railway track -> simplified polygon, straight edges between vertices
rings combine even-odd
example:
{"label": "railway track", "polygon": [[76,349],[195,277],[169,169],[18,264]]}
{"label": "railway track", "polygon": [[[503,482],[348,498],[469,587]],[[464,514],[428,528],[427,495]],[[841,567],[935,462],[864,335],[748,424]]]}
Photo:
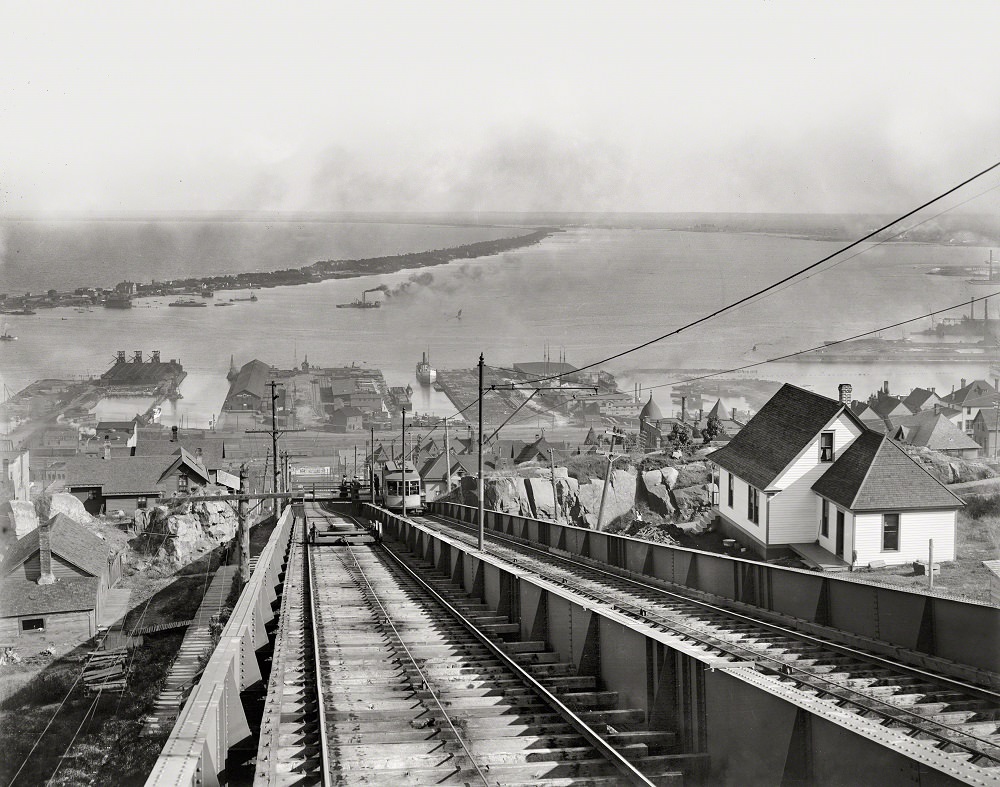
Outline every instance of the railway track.
{"label": "railway track", "polygon": [[[358,531],[351,519],[311,508],[292,548],[282,603],[281,628],[258,750],[257,781],[276,784],[387,785],[449,784],[518,785],[557,785],[684,784],[683,759],[672,754],[674,736],[637,729],[645,720],[641,709],[619,709],[616,693],[601,691],[594,677],[580,676],[541,642],[519,642],[518,627],[453,587],[426,582],[398,556],[379,544],[352,544],[348,538],[322,539],[325,530]],[[306,544],[303,536],[315,522],[318,545]]]}
{"label": "railway track", "polygon": [[[490,555],[607,605],[619,612],[671,633],[723,660],[740,662],[756,672],[779,680],[781,685],[826,702],[861,719],[878,723],[878,733],[887,745],[906,739],[929,747],[931,758],[967,776],[970,783],[993,784],[1000,782],[1000,694],[988,688],[972,685],[839,645],[648,584],[620,576],[498,534],[487,533]],[[479,532],[467,524],[438,516],[410,517],[411,521],[476,547]]]}

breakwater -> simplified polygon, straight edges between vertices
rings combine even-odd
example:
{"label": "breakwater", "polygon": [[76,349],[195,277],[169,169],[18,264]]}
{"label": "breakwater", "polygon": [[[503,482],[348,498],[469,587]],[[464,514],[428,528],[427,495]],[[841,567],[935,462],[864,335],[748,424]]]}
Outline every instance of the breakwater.
{"label": "breakwater", "polygon": [[[393,273],[400,271],[442,265],[455,261],[491,256],[537,244],[560,229],[552,227],[542,227],[525,234],[512,237],[471,243],[448,248],[367,258],[319,261],[302,267],[279,270],[203,276],[146,283],[121,282],[115,289],[120,294],[127,293],[137,298],[209,291],[242,290],[306,284],[332,279],[342,279]],[[89,288],[78,288],[71,292],[59,292],[52,290],[36,295],[10,296],[4,302],[4,310],[104,304],[111,290],[97,286]]]}

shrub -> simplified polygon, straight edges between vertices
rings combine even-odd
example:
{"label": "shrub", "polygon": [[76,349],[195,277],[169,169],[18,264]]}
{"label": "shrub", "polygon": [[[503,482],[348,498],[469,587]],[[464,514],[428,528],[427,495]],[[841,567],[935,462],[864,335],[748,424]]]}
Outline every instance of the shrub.
{"label": "shrub", "polygon": [[966,499],[966,506],[964,510],[967,515],[973,519],[979,519],[985,516],[995,516],[1000,515],[1000,494],[994,494],[992,495],[978,495],[972,496]]}

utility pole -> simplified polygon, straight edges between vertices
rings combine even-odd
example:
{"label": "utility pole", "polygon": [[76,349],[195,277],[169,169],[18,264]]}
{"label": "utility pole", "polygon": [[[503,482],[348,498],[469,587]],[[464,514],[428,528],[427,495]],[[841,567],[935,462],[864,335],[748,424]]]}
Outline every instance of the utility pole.
{"label": "utility pole", "polygon": [[445,439],[444,446],[446,461],[446,494],[451,492],[451,488],[452,477],[451,474],[450,450],[449,435],[449,421],[447,416],[445,419]]}
{"label": "utility pole", "polygon": [[[247,435],[258,433],[271,435],[272,441],[273,475],[273,491],[276,495],[279,491],[279,483],[281,471],[278,460],[278,440],[283,434],[291,432],[303,432],[305,429],[289,429],[279,430],[276,418],[276,402],[279,397],[276,388],[282,384],[272,380],[268,385],[271,389],[271,402],[272,428],[268,430],[246,430]],[[275,502],[274,514],[278,513],[279,504]]]}
{"label": "utility pole", "polygon": [[374,425],[371,428],[371,452],[370,475],[370,501],[373,506],[375,503],[375,460],[374,437]]}
{"label": "utility pole", "polygon": [[481,551],[485,550],[484,488],[483,447],[484,411],[483,407],[484,385],[484,357],[481,352],[478,364],[478,425],[479,429],[478,436],[478,479],[477,483],[478,499],[478,546]]}
{"label": "utility pole", "polygon": [[617,432],[613,431],[609,433],[611,437],[611,443],[608,454],[608,463],[603,488],[597,523],[597,531],[601,533],[604,522],[604,517],[606,506],[607,495],[612,475],[612,466],[615,459],[621,457],[616,457],[613,452],[616,439],[619,435]]}
{"label": "utility pole", "polygon": [[406,441],[405,418],[405,409],[401,409],[402,419],[401,451],[402,483],[402,517],[405,519],[407,515],[406,500],[406,462],[405,451]]}
{"label": "utility pole", "polygon": [[241,585],[245,586],[250,578],[250,547],[248,514],[247,483],[248,475],[246,463],[240,465],[239,479],[240,499],[237,504],[239,536],[239,573]]}
{"label": "utility pole", "polygon": [[560,521],[557,488],[557,484],[555,470],[555,466],[554,451],[550,447],[549,451],[551,468],[551,476],[554,506],[553,507],[553,515],[554,521],[558,523]]}
{"label": "utility pole", "polygon": [[994,445],[994,462],[997,461],[998,444],[1000,444],[1000,399],[995,403],[996,415]]}

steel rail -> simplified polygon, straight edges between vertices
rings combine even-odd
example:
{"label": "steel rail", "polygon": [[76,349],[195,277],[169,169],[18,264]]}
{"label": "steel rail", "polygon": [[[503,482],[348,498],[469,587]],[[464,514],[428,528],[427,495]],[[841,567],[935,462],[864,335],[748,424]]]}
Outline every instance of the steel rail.
{"label": "steel rail", "polygon": [[443,608],[447,611],[495,657],[534,692],[596,749],[599,754],[614,765],[630,784],[653,787],[653,783],[649,780],[589,725],[475,626],[467,617],[442,596],[396,553],[382,544],[381,549],[413,580]]}
{"label": "steel rail", "polygon": [[308,514],[304,513],[302,532],[305,568],[304,573],[305,589],[308,599],[308,611],[310,618],[310,632],[312,639],[312,656],[315,688],[319,718],[320,746],[320,758],[322,765],[321,783],[323,787],[330,787],[332,781],[330,776],[331,766],[329,759],[330,748],[327,732],[326,712],[324,703],[321,676],[321,660],[318,624],[319,617],[316,608],[316,595],[313,591],[313,568],[310,553],[313,547],[308,542]]}
{"label": "steel rail", "polygon": [[[490,787],[490,782],[482,770],[464,738],[459,731],[441,702],[436,691],[400,634],[388,612],[361,566],[351,546],[347,544],[346,548],[354,563],[354,569],[363,581],[369,592],[381,611],[382,616],[391,628],[397,640],[420,677],[423,686],[431,695],[436,705],[475,769],[485,787]],[[344,567],[348,574],[352,575],[352,570],[341,556],[337,555],[338,559]],[[360,582],[352,576],[355,582],[360,586]]]}
{"label": "steel rail", "polygon": [[[707,632],[693,625],[647,609],[632,602],[613,597],[603,597],[559,579],[550,579],[584,596],[612,604],[613,608],[648,622],[656,622],[668,629],[686,628],[695,634],[678,632],[712,648],[739,658],[739,650],[754,656],[754,664],[764,659],[772,663],[767,668],[782,676],[820,692],[836,697],[842,703],[856,706],[866,713],[877,713],[893,722],[908,726],[917,734],[926,734],[939,741],[939,746],[956,746],[971,754],[971,762],[984,758],[1000,765],[1000,745],[943,723],[933,722],[917,713],[832,681],[771,656],[725,640],[717,633]],[[970,687],[965,684],[844,646],[830,644],[825,640],[767,622],[629,578],[617,575],[533,546],[520,543],[503,535],[491,533],[491,538],[516,544],[522,548],[542,554],[546,557],[613,578],[616,582],[630,584],[704,608],[727,617],[735,618],[795,639],[803,640],[866,662],[875,661],[894,670],[931,680],[935,683],[943,682],[959,686],[980,696],[985,695],[1000,703],[1000,695],[978,687]],[[449,521],[444,526],[473,530],[466,523]],[[874,705],[884,706],[888,712],[869,706]],[[979,747],[987,747],[997,753],[984,751]],[[525,566],[512,560],[520,569]],[[466,542],[475,547],[474,539]],[[938,730],[947,730],[953,737]],[[792,676],[794,670],[800,677]]]}
{"label": "steel rail", "polygon": [[[553,552],[522,539],[493,531],[489,535],[496,540],[508,542],[552,560],[563,562],[575,568],[582,568],[620,582],[624,582],[655,593],[668,596],[727,616],[734,617],[761,627],[834,650],[840,653],[879,664],[910,675],[936,681],[1000,704],[1000,692],[906,664],[892,659],[828,640],[796,629],[756,618],[728,607],[716,605],[693,596],[626,576]],[[422,518],[436,520],[447,527],[460,528],[475,532],[474,526],[439,514],[424,514]],[[683,587],[666,580],[658,581],[682,591]]]}

